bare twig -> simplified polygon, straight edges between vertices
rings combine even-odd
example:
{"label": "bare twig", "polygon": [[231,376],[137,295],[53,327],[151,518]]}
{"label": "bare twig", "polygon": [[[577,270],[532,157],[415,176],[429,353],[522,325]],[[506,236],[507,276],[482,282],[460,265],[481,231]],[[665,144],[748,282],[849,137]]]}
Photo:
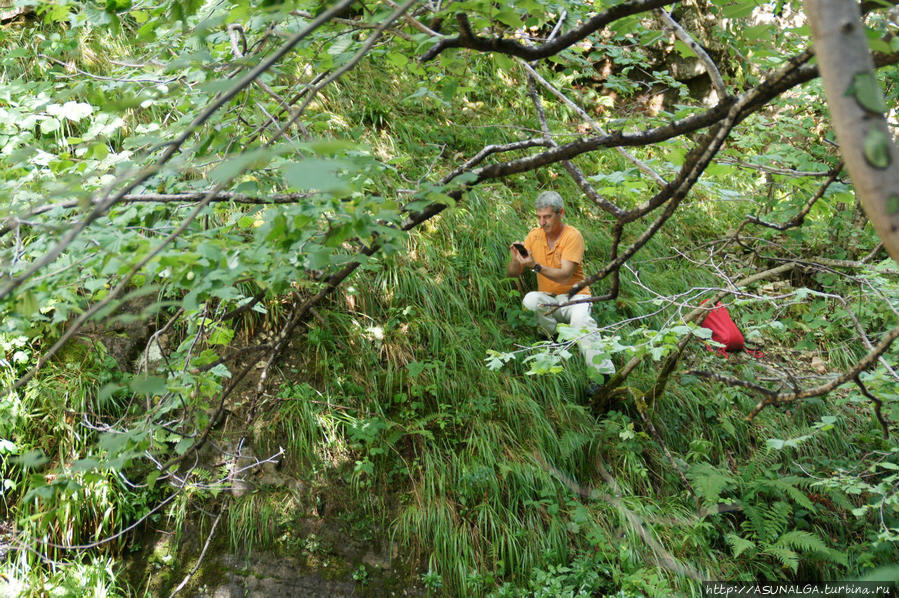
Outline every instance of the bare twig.
{"label": "bare twig", "polygon": [[868,390],[858,375],[853,380],[863,395],[873,402],[875,415],[882,428],[884,440],[889,438],[889,426],[887,421],[882,413],[882,408],[883,404],[882,400],[871,393]]}
{"label": "bare twig", "polygon": [[187,574],[177,587],[176,586],[168,598],[175,598],[173,597],[184,588],[199,568],[213,537],[219,522],[225,510],[220,510],[216,517],[195,565]]}

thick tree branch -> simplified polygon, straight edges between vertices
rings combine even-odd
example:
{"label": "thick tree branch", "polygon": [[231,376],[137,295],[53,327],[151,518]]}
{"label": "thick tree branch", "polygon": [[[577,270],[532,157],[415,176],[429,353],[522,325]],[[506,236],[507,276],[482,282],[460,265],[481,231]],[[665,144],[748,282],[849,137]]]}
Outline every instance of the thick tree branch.
{"label": "thick tree branch", "polygon": [[465,172],[481,163],[484,159],[493,154],[500,153],[533,147],[542,147],[553,146],[544,139],[530,139],[499,145],[487,145],[471,158],[443,178],[442,181],[445,184]]}
{"label": "thick tree branch", "polygon": [[530,61],[554,55],[580,41],[609,24],[619,19],[641,13],[673,3],[671,0],[633,0],[616,5],[597,14],[582,25],[538,47],[529,47],[507,38],[487,38],[479,36],[472,32],[468,17],[463,13],[457,13],[456,17],[459,25],[459,36],[452,38],[443,38],[419,58],[421,62],[426,62],[434,58],[448,48],[466,48],[484,52],[495,52],[515,56]]}

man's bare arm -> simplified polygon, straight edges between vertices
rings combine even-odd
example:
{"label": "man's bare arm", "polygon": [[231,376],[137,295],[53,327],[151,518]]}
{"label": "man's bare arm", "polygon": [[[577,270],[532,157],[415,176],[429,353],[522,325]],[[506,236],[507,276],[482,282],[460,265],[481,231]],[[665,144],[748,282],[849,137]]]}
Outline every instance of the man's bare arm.
{"label": "man's bare arm", "polygon": [[[562,284],[567,284],[570,280],[574,273],[577,263],[562,259],[560,268],[555,268],[540,264],[541,268],[539,274],[555,282]],[[511,258],[507,268],[508,276],[515,277],[519,276],[525,268],[533,268],[537,263],[533,256],[523,257],[510,245]]]}
{"label": "man's bare arm", "polygon": [[555,282],[562,284],[567,284],[573,276],[577,263],[562,259],[560,268],[555,268],[543,266],[539,273],[541,275]]}

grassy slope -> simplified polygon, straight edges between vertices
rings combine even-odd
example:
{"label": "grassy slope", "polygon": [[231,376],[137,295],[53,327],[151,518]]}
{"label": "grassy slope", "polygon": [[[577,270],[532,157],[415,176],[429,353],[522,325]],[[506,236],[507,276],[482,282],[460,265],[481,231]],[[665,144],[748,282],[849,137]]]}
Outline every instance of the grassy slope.
{"label": "grassy slope", "polygon": [[[304,435],[294,434],[294,452],[311,456],[334,452],[334,442],[348,444],[355,466],[354,485],[375,512],[388,518],[401,545],[418,549],[452,594],[468,595],[493,589],[503,582],[533,589],[581,585],[591,591],[665,595],[672,591],[697,592],[682,573],[687,568],[706,580],[761,577],[834,578],[860,570],[858,546],[841,555],[832,551],[862,539],[841,513],[828,511],[834,500],[850,506],[840,491],[808,490],[810,478],[795,476],[788,464],[798,456],[817,466],[831,457],[852,455],[871,428],[867,413],[842,412],[838,431],[807,442],[797,453],[769,451],[765,439],[800,437],[828,410],[820,400],[786,412],[767,411],[752,425],[742,420],[756,401],[742,392],[693,380],[672,383],[651,414],[658,433],[708,505],[726,495],[746,505],[745,512],[702,516],[658,442],[649,436],[636,411],[624,400],[607,413],[594,413],[581,397],[587,380],[579,356],[567,362],[561,375],[537,378],[526,376],[520,361],[492,373],[483,364],[488,349],[505,351],[540,340],[519,305],[520,295],[535,284],[504,279],[507,244],[532,226],[531,203],[536,188],[557,188],[570,198],[580,197],[569,182],[550,171],[478,188],[461,206],[412,234],[404,251],[381,260],[352,281],[352,288],[325,313],[328,325],[315,328],[309,335],[307,380],[330,401],[354,409],[329,411],[320,405],[307,405],[291,415],[313,422]],[[394,118],[370,141],[377,150],[421,155],[420,170],[437,149],[421,140],[447,144],[441,151],[470,155],[483,144],[510,139],[492,124],[506,122],[503,108],[519,99],[479,97],[473,92],[465,100],[479,109],[448,112],[403,104],[394,107]],[[714,281],[672,253],[670,247],[686,248],[719,233],[708,216],[735,218],[732,207],[694,201],[632,263],[644,282],[663,294]],[[598,265],[608,251],[608,225],[575,198],[568,220],[586,234],[588,264]],[[652,311],[651,296],[627,279],[619,302],[594,308],[600,325]],[[639,387],[652,381],[653,364],[648,359],[630,382]],[[697,343],[688,350],[688,362],[716,363]],[[597,472],[597,462],[604,464],[619,487],[613,492]],[[748,307],[742,322],[762,324],[766,315]],[[377,97],[377,78],[365,100],[354,94],[354,105]],[[440,117],[468,126],[441,127]],[[645,322],[651,328],[665,325],[658,316]]]}
{"label": "grassy slope", "polygon": [[[439,232],[411,240],[410,256],[395,257],[384,272],[356,281],[358,313],[332,312],[327,316],[335,337],[346,339],[351,350],[319,353],[316,385],[330,401],[372,414],[365,417],[310,408],[318,422],[340,421],[364,462],[370,460],[374,470],[356,479],[364,497],[370,484],[378,497],[399,485],[405,490],[395,530],[402,541],[420,545],[447,582],[469,595],[478,573],[519,580],[535,566],[568,562],[582,549],[615,572],[606,589],[624,585],[641,589],[641,578],[655,577],[654,556],[621,511],[603,500],[582,500],[549,472],[546,462],[586,488],[603,487],[594,465],[600,458],[621,486],[624,501],[673,554],[711,578],[735,576],[743,567],[730,558],[711,522],[697,517],[679,479],[626,403],[598,418],[580,399],[586,379],[579,359],[570,360],[562,374],[548,378],[525,377],[519,363],[497,373],[486,370],[483,359],[488,349],[509,349],[515,343],[529,344],[537,339],[518,306],[518,285],[501,277],[507,239],[515,237],[517,213],[504,231],[495,226],[496,207],[473,204],[440,222]],[[795,419],[777,414],[762,418],[761,426],[749,426],[741,419],[754,403],[743,395],[697,383],[686,386],[674,384],[653,415],[664,439],[677,455],[691,454],[722,467],[757,461],[760,468],[773,468],[779,459],[764,448],[765,436],[800,436],[823,410],[803,409]],[[850,448],[838,441],[819,449],[842,452]],[[729,530],[734,522],[716,515],[714,523]],[[645,582],[664,593],[664,581]],[[311,453],[316,449],[299,444],[295,450]],[[383,329],[383,341],[372,333],[373,328]],[[324,425],[312,438],[326,438]],[[671,585],[681,587],[683,580],[672,576]],[[367,425],[378,431],[363,434]]]}
{"label": "grassy slope", "polygon": [[[627,400],[597,414],[581,398],[587,378],[578,355],[557,376],[530,378],[519,361],[496,373],[485,368],[485,353],[533,343],[539,339],[519,305],[520,295],[535,283],[503,279],[507,244],[531,227],[531,201],[536,188],[555,188],[571,199],[581,196],[559,171],[548,170],[477,188],[460,206],[414,232],[403,251],[373,260],[321,313],[323,319],[294,344],[303,367],[285,371],[280,396],[287,399],[269,421],[287,443],[290,464],[304,476],[310,468],[350,479],[359,503],[384,522],[405,550],[417,550],[448,594],[515,593],[512,585],[559,596],[556,586],[583,586],[592,592],[664,595],[699,591],[682,573],[687,567],[705,578],[833,578],[856,574],[869,565],[895,560],[895,551],[877,554],[868,548],[864,525],[847,512],[856,503],[839,490],[808,487],[809,478],[790,478],[796,460],[823,471],[834,461],[877,446],[867,408],[841,407],[837,427],[787,452],[768,451],[765,439],[804,436],[822,414],[834,413],[823,401],[810,401],[794,411],[767,411],[751,426],[742,419],[755,402],[742,391],[676,378],[650,413],[657,431],[705,504],[715,505],[721,495],[748,506],[742,513],[702,515],[663,450]],[[504,125],[525,105],[521,87],[509,86],[506,95],[463,89],[450,109],[429,100],[397,102],[417,90],[416,81],[364,64],[323,99],[322,109],[333,114],[331,133],[365,142],[403,174],[385,174],[384,186],[398,189],[428,175],[440,155],[468,157],[486,144],[514,140],[514,131]],[[674,293],[713,279],[670,251],[717,237],[716,219],[731,223],[738,218],[730,205],[707,202],[715,193],[704,189],[632,263],[644,282],[661,293]],[[599,265],[607,254],[609,225],[576,199],[567,216],[586,235],[588,265]],[[652,297],[626,277],[620,300],[593,308],[600,325],[653,311]],[[43,405],[41,396],[27,395],[26,411],[48,414],[45,429],[70,430],[62,405]],[[229,527],[235,545],[260,532],[237,515]],[[653,363],[647,360],[628,383],[643,388],[652,382]],[[744,324],[761,324],[772,315],[752,306],[740,318]],[[614,156],[584,165],[597,172],[617,166]],[[688,359],[705,363],[713,359],[697,344]],[[779,337],[787,349],[802,335],[795,331]],[[615,488],[597,472],[601,462],[615,480]],[[651,328],[666,324],[659,315],[644,321]],[[848,351],[832,359],[839,366],[852,356]],[[490,74],[487,59],[471,68]],[[727,366],[749,372],[752,363]],[[272,505],[284,499],[283,493],[271,494]],[[93,395],[98,382],[78,395]]]}

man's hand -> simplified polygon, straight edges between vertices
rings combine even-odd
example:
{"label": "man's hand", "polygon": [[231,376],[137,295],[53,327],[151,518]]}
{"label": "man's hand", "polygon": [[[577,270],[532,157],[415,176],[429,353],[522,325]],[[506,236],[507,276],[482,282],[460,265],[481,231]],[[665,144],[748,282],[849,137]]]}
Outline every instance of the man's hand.
{"label": "man's hand", "polygon": [[515,246],[517,242],[510,245],[510,250],[513,256],[520,265],[524,268],[532,268],[536,264],[536,260],[534,259],[533,255],[529,253],[526,258],[522,255]]}
{"label": "man's hand", "polygon": [[509,245],[510,255],[510,259],[507,265],[507,275],[511,277],[519,277],[525,268],[533,267],[535,263],[533,256],[529,254],[527,258],[523,257],[515,247],[515,243],[522,243],[520,242],[515,242]]}

